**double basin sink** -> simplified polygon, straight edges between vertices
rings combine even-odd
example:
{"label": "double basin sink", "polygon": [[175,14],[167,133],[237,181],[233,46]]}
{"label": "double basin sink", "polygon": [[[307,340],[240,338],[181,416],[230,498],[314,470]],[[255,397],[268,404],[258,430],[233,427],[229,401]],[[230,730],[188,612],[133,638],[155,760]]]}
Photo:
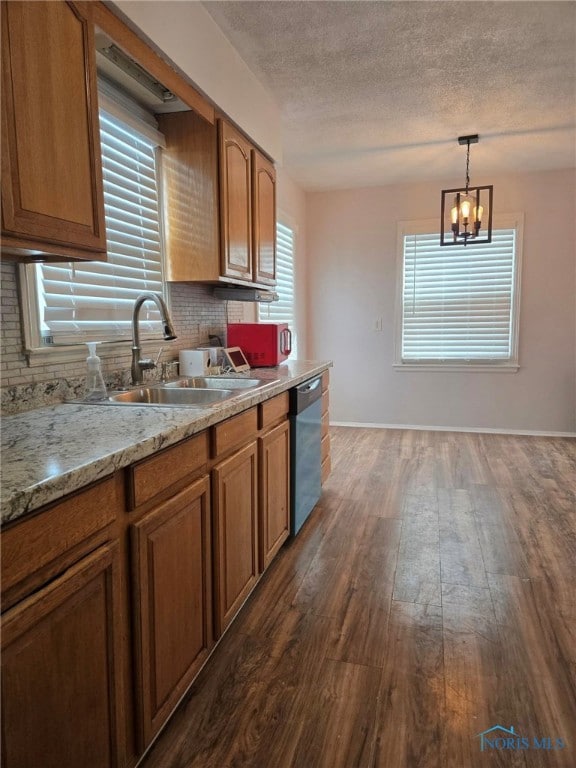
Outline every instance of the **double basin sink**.
{"label": "double basin sink", "polygon": [[103,405],[172,406],[205,408],[229,399],[238,395],[247,390],[263,386],[270,383],[259,379],[249,378],[220,377],[204,377],[184,378],[171,382],[139,387],[126,391],[110,393],[106,399],[91,401],[82,401]]}

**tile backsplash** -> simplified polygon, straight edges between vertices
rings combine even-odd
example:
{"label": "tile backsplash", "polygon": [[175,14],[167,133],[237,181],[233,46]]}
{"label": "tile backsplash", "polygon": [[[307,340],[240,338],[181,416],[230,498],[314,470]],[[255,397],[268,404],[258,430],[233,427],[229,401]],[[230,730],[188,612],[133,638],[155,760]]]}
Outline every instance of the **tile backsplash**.
{"label": "tile backsplash", "polygon": [[[29,366],[24,352],[18,288],[18,266],[12,262],[4,260],[1,264],[0,281],[1,385],[0,389],[2,414],[10,414],[82,396],[85,388],[86,365],[84,360],[64,363]],[[227,302],[213,298],[211,286],[183,283],[172,283],[168,288],[172,316],[178,337],[175,341],[167,342],[160,338],[142,342],[146,356],[155,358],[162,347],[161,361],[178,359],[179,349],[192,348],[207,343],[210,333],[224,338],[226,321],[238,322],[252,317],[252,306],[239,302]],[[130,344],[126,344],[126,352],[102,359],[103,374],[108,388],[129,385],[131,359]],[[145,372],[145,376],[154,378],[158,372]]]}

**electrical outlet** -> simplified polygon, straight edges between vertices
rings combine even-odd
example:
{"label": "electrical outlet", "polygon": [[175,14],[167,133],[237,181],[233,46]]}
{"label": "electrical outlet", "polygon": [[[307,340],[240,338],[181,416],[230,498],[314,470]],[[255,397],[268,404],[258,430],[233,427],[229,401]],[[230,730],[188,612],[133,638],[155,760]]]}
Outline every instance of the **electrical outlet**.
{"label": "electrical outlet", "polygon": [[379,317],[375,319],[374,326],[374,331],[381,332],[383,329],[383,317]]}

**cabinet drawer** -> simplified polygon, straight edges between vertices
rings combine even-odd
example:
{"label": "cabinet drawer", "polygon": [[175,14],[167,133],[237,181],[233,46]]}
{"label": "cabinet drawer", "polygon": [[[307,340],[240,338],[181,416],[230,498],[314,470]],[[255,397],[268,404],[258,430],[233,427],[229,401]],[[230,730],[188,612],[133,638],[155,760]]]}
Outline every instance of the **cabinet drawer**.
{"label": "cabinet drawer", "polygon": [[325,438],[329,433],[329,415],[327,412],[322,415],[321,420],[321,439]]}
{"label": "cabinet drawer", "polygon": [[260,420],[259,425],[260,429],[265,429],[284,418],[288,412],[288,405],[289,399],[288,392],[286,391],[259,405],[260,413]]}
{"label": "cabinet drawer", "polygon": [[212,428],[212,456],[215,458],[220,456],[235,448],[245,444],[255,437],[257,430],[257,407],[252,408],[217,425]]}
{"label": "cabinet drawer", "polygon": [[323,372],[321,379],[321,383],[322,391],[324,392],[328,389],[329,385],[329,371],[327,370]]}
{"label": "cabinet drawer", "polygon": [[322,397],[322,415],[327,414],[329,410],[329,391],[327,390],[323,392]]}
{"label": "cabinet drawer", "polygon": [[1,539],[2,561],[1,565],[3,604],[4,609],[21,597],[64,570],[105,540],[108,534],[104,531],[124,509],[122,477],[118,474],[66,498],[32,516],[3,529]]}
{"label": "cabinet drawer", "polygon": [[145,459],[129,468],[129,506],[131,510],[149,501],[176,484],[206,467],[208,459],[208,430],[162,451],[149,458]]}

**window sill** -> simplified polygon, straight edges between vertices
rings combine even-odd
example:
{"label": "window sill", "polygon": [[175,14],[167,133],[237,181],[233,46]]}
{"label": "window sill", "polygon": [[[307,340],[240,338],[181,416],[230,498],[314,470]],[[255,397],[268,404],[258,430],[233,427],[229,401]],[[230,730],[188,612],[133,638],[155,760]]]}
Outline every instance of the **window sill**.
{"label": "window sill", "polygon": [[504,373],[508,374],[513,373],[517,373],[520,367],[518,363],[505,363],[499,364],[479,363],[477,364],[471,363],[394,363],[393,368],[397,371],[407,371],[452,372],[477,372]]}
{"label": "window sill", "polygon": [[[85,343],[49,346],[24,350],[29,367],[78,362],[84,361],[88,355],[88,349]],[[131,340],[108,342],[99,342],[96,348],[97,355],[103,359],[131,353],[132,344]],[[162,339],[155,338],[151,339],[141,338],[141,341],[156,342],[161,347]]]}

